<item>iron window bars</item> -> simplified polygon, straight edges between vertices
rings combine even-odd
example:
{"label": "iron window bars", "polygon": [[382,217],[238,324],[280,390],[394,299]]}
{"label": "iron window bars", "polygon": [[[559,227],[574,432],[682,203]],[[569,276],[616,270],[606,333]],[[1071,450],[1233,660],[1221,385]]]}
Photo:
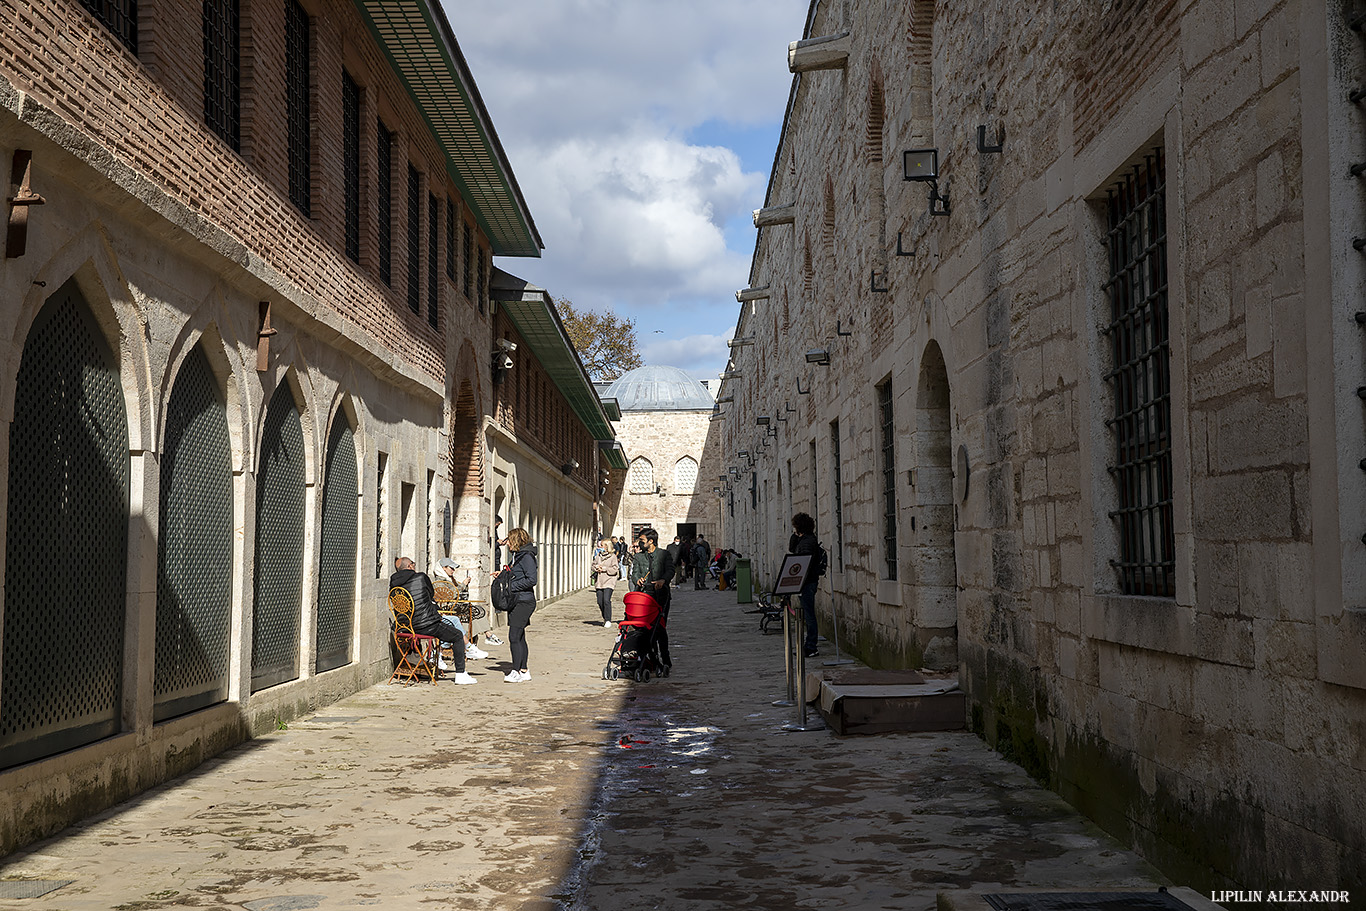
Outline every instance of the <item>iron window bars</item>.
{"label": "iron window bars", "polygon": [[308,14],[297,0],[287,0],[285,7],[285,37],[287,148],[290,200],[305,216],[311,215],[311,109],[309,87],[310,57],[310,24]]}
{"label": "iron window bars", "polygon": [[415,313],[421,313],[421,274],[420,265],[421,251],[420,220],[421,216],[420,175],[410,161],[407,171],[407,300],[410,310]]}
{"label": "iron window bars", "polygon": [[360,90],[354,80],[344,70],[342,91],[343,105],[343,128],[345,239],[346,254],[354,262],[360,262]]}
{"label": "iron window bars", "polygon": [[240,133],[240,9],[238,0],[203,0],[204,97],[204,115],[206,124],[236,152],[241,152]]}
{"label": "iron window bars", "polygon": [[130,52],[136,55],[138,51],[137,32],[137,0],[82,0],[82,5],[102,24],[110,30],[121,44]]}
{"label": "iron window bars", "polygon": [[837,569],[842,572],[844,568],[843,553],[842,494],[842,477],[839,421],[835,420],[830,423],[833,474],[832,478],[836,545]]}
{"label": "iron window bars", "polygon": [[440,209],[439,202],[434,194],[428,194],[428,250],[427,277],[428,281],[427,294],[428,313],[427,317],[429,325],[434,329],[439,326],[439,314],[438,309],[439,293],[438,246]]}
{"label": "iron window bars", "polygon": [[381,280],[387,286],[392,287],[392,228],[393,190],[392,157],[393,135],[380,119],[377,123],[377,187],[379,270]]}
{"label": "iron window bars", "polygon": [[1123,594],[1173,597],[1175,592],[1168,313],[1164,159],[1159,146],[1107,191],[1109,278],[1104,287],[1110,307],[1110,321],[1104,332],[1110,339],[1112,367],[1106,376],[1114,394],[1114,416],[1105,423],[1115,434],[1116,458],[1111,473],[1117,485],[1118,508],[1109,514],[1119,525],[1120,560],[1112,560]]}
{"label": "iron window bars", "polygon": [[452,283],[456,277],[456,210],[452,200],[446,199],[446,231],[445,235],[446,245],[445,275]]}
{"label": "iron window bars", "polygon": [[884,553],[886,568],[885,579],[893,581],[897,579],[897,555],[895,441],[893,415],[892,389],[890,380],[877,387],[881,427],[882,464],[884,509]]}

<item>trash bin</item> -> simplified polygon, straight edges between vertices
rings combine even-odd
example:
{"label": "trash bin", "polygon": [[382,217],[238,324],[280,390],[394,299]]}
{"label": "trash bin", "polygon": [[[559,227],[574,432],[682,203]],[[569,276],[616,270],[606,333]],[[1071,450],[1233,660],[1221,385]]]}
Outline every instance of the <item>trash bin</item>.
{"label": "trash bin", "polygon": [[739,558],[736,564],[736,581],[737,603],[746,604],[753,602],[751,567],[751,561],[747,558]]}

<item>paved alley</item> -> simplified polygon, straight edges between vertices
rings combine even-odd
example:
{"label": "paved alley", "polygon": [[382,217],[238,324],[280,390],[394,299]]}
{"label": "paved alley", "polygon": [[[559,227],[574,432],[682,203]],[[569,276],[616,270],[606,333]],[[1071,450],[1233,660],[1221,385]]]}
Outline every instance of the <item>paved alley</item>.
{"label": "paved alley", "polygon": [[763,636],[731,594],[685,588],[677,590],[672,613],[673,677],[641,684],[600,678],[615,633],[601,627],[591,590],[539,609],[529,630],[531,683],[505,685],[506,645],[472,667],[480,686],[376,686],[205,764],[194,772],[6,859],[2,878],[70,882],[39,898],[0,900],[0,908],[143,911],[180,908],[274,910],[367,908],[554,909],[931,909],[938,891],[993,884],[1062,887],[1146,887],[1162,881],[1158,874],[967,733],[838,738],[828,732],[780,733],[792,711],[770,705],[784,691],[780,636]]}

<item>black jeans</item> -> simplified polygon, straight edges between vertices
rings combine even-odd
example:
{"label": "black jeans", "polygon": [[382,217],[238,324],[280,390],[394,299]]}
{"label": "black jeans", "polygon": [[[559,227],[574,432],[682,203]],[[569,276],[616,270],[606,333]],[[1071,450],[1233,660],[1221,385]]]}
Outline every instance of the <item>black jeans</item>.
{"label": "black jeans", "polygon": [[528,649],[525,632],[535,608],[535,602],[530,600],[519,600],[508,614],[509,632],[508,639],[513,670],[523,671],[527,670]]}
{"label": "black jeans", "polygon": [[805,624],[805,632],[804,651],[813,653],[817,648],[818,625],[814,605],[816,592],[818,585],[818,579],[813,579],[802,586],[798,597],[802,608]]}
{"label": "black jeans", "polygon": [[465,640],[459,626],[444,616],[436,626],[419,632],[419,635],[436,636],[442,643],[449,643],[452,649],[454,658],[454,666],[457,673],[465,673],[466,667]]}
{"label": "black jeans", "polygon": [[611,621],[613,589],[600,587],[596,589],[598,603],[604,622]]}

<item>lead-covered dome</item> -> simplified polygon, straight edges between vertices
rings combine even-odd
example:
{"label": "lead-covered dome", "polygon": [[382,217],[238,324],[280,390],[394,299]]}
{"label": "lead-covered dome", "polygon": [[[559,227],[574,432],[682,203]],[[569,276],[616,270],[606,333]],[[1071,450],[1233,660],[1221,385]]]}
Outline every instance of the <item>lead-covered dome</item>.
{"label": "lead-covered dome", "polygon": [[711,410],[715,403],[705,387],[682,369],[666,366],[646,366],[631,370],[611,383],[603,394],[603,398],[616,398],[621,411],[688,411]]}

